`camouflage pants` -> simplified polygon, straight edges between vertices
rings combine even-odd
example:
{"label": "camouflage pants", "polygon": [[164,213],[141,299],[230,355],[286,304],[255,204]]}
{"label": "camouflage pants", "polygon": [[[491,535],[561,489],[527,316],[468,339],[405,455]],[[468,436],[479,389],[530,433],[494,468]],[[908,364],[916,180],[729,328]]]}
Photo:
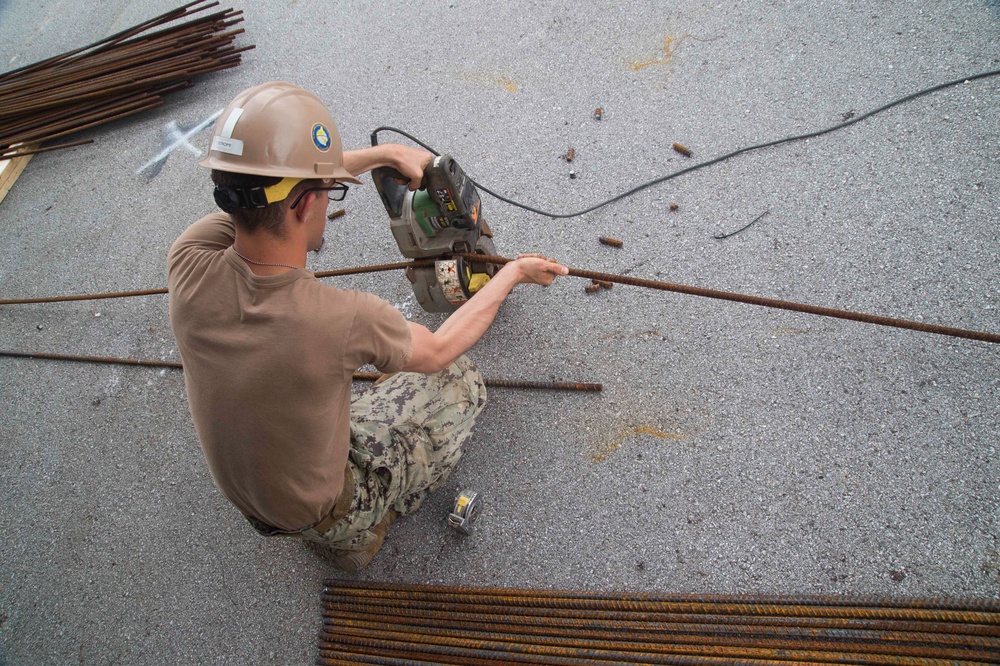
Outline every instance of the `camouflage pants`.
{"label": "camouflage pants", "polygon": [[446,370],[435,374],[399,373],[353,397],[351,408],[351,446],[348,463],[354,478],[355,490],[353,503],[348,514],[319,538],[304,535],[318,546],[335,550],[356,550],[364,548],[377,539],[370,528],[378,524],[390,507],[402,515],[415,511],[430,492],[443,484],[461,457],[462,447],[471,437],[475,419],[486,404],[486,390],[480,373],[467,357],[461,356]]}

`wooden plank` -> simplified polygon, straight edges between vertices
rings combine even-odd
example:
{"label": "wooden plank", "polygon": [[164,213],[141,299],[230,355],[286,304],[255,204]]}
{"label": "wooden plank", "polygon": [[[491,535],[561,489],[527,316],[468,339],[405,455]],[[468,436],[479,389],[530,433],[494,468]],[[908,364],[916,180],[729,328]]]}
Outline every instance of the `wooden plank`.
{"label": "wooden plank", "polygon": [[33,156],[32,154],[0,161],[0,201],[1,203],[27,165]]}

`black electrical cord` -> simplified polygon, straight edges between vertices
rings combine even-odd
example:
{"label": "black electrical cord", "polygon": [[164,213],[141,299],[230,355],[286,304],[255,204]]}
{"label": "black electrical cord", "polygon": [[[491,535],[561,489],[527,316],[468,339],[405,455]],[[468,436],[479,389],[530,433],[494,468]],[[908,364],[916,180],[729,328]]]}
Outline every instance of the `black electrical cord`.
{"label": "black electrical cord", "polygon": [[[817,137],[852,125],[894,107],[940,90],[979,79],[1000,75],[1000,70],[992,70],[954,80],[927,88],[890,102],[878,108],[854,117],[825,129],[741,148],[713,159],[708,160],[649,181],[614,197],[578,212],[561,214],[543,211],[520,203],[496,193],[477,182],[473,181],[477,188],[504,202],[531,212],[553,218],[560,219],[580,216],[593,211],[630,196],[644,189],[680,176],[724,161],[744,153],[796,141]],[[379,132],[390,131],[403,136],[437,156],[440,153],[410,134],[397,128],[382,125],[371,133],[372,146],[377,145],[377,136]]]}

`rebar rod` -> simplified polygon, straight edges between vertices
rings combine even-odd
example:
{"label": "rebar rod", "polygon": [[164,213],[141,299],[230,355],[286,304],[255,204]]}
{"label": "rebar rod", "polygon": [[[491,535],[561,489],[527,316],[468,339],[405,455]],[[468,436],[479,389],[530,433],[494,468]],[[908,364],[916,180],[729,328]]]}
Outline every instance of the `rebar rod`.
{"label": "rebar rod", "polygon": [[[603,390],[602,384],[596,383],[523,381],[515,380],[485,379],[485,383],[487,387],[529,390],[545,390],[591,392],[599,392]],[[380,373],[355,373],[354,378],[360,381],[373,381],[381,377]]]}
{"label": "rebar rod", "polygon": [[627,655],[639,662],[659,656],[676,655],[754,659],[789,659],[795,661],[869,664],[990,663],[1000,657],[1000,652],[957,652],[925,646],[921,649],[889,652],[881,650],[880,646],[860,645],[847,641],[825,645],[808,645],[778,644],[754,641],[735,644],[715,639],[696,643],[674,640],[649,642],[640,636],[618,634],[608,638],[594,637],[589,634],[573,634],[568,636],[512,634],[482,629],[449,630],[429,627],[414,627],[405,632],[399,625],[373,622],[363,626],[353,621],[323,626],[324,637],[340,642],[346,636],[424,645],[449,645],[457,647],[489,646],[496,651],[522,650],[536,654],[573,656],[591,654],[617,658]]}
{"label": "rebar rod", "polygon": [[[751,625],[766,630],[776,627],[796,627],[800,629],[918,632],[947,633],[994,638],[1000,637],[1000,626],[993,624],[958,623],[951,621],[910,620],[859,617],[788,615],[781,616],[722,614],[708,612],[694,613],[677,612],[670,610],[622,610],[603,608],[582,609],[537,605],[532,607],[504,606],[504,611],[512,618],[522,618],[529,622],[532,618],[563,618],[589,621],[600,620],[619,622],[695,623],[709,625],[720,625],[720,632],[734,625]],[[386,614],[432,614],[461,612],[474,616],[495,614],[498,610],[497,604],[465,603],[458,607],[453,601],[424,600],[416,601],[389,598],[370,601],[370,606]],[[357,599],[332,597],[324,600],[324,607],[337,607],[357,603]]]}
{"label": "rebar rod", "polygon": [[620,623],[607,623],[600,627],[572,625],[563,620],[529,624],[506,623],[501,615],[490,618],[479,617],[465,622],[455,618],[416,618],[406,621],[395,616],[375,613],[368,617],[360,608],[352,607],[342,612],[324,611],[324,626],[333,632],[344,626],[374,630],[391,625],[401,633],[460,632],[486,632],[491,635],[525,636],[533,640],[585,638],[607,644],[624,639],[631,642],[654,643],[664,641],[673,645],[698,646],[756,647],[774,650],[838,651],[849,645],[853,652],[887,655],[980,661],[1000,660],[1000,645],[986,640],[983,645],[947,644],[939,642],[934,634],[880,632],[865,634],[851,634],[807,635],[788,628],[763,635],[742,631],[703,633],[699,631],[658,631],[655,625],[631,625]]}
{"label": "rebar rod", "polygon": [[0,153],[0,159],[4,160],[60,150],[92,144],[94,139],[83,140],[66,143],[27,150],[19,150],[13,153]]}
{"label": "rebar rod", "polygon": [[[203,0],[194,1],[115,34],[88,45],[53,57],[46,60],[34,63],[0,74],[0,81],[15,77],[34,70],[44,68],[65,59],[105,45],[120,41],[161,24],[181,18],[189,13],[189,9],[205,1]],[[216,6],[219,2],[213,2],[205,8]],[[204,7],[193,11],[202,11]]]}
{"label": "rebar rod", "polygon": [[577,590],[542,590],[457,586],[437,586],[370,581],[355,583],[331,579],[326,582],[325,594],[345,594],[374,597],[383,594],[390,596],[396,594],[440,600],[444,594],[462,598],[477,599],[492,597],[499,599],[528,599],[612,602],[623,601],[650,602],[654,604],[701,604],[709,606],[734,607],[746,604],[759,605],[789,604],[806,607],[852,607],[947,610],[973,610],[1000,614],[1000,599],[957,599],[934,597],[835,596],[829,595],[724,595],[702,594],[618,593]]}
{"label": "rebar rod", "polygon": [[962,659],[939,659],[930,657],[858,653],[846,644],[838,651],[806,650],[786,650],[752,646],[740,647],[717,645],[689,645],[665,642],[653,643],[622,641],[595,641],[585,638],[567,639],[525,640],[525,637],[474,631],[458,632],[440,632],[430,631],[405,633],[386,626],[373,629],[362,629],[341,624],[333,633],[325,628],[320,637],[337,645],[352,644],[367,647],[389,646],[399,649],[440,654],[503,654],[508,657],[517,654],[533,656],[532,663],[545,663],[547,657],[572,658],[582,663],[592,658],[635,663],[678,663],[677,659],[721,659],[730,660],[741,659],[768,662],[786,661],[812,663],[873,664],[891,666],[981,666],[990,662]]}
{"label": "rebar rod", "polygon": [[362,620],[369,616],[384,622],[391,620],[401,625],[467,627],[501,627],[503,631],[513,632],[521,628],[528,633],[540,628],[547,630],[557,627],[566,632],[586,631],[591,635],[607,632],[639,632],[664,636],[730,637],[736,636],[769,639],[793,637],[805,640],[824,641],[849,639],[858,642],[886,642],[904,645],[930,641],[937,645],[976,650],[997,649],[997,636],[988,637],[977,634],[935,632],[931,623],[914,623],[903,630],[888,628],[846,629],[803,624],[761,625],[745,621],[722,624],[699,621],[703,616],[673,614],[662,617],[652,614],[641,620],[600,613],[588,618],[579,618],[566,615],[535,614],[531,615],[511,614],[499,615],[495,608],[485,612],[469,612],[462,606],[446,611],[422,611],[381,604],[334,604],[324,603],[323,618]]}
{"label": "rebar rod", "polygon": [[[22,352],[7,350],[0,350],[0,357],[28,358],[32,359],[107,364],[183,369],[182,363],[171,361],[97,356],[71,355],[42,352]],[[484,384],[489,387],[514,389],[589,392],[601,392],[602,384],[586,383],[517,381],[484,378]],[[355,381],[373,381],[382,375],[375,373],[358,373],[352,374]]]}
{"label": "rebar rod", "polygon": [[[359,663],[520,664],[737,664],[862,664],[925,666],[1000,664],[1000,637],[979,633],[1000,627],[1000,603],[990,599],[971,600],[869,597],[612,594],[603,593],[430,586],[328,580],[323,596],[323,628],[320,635],[320,663],[348,663],[355,654]],[[622,609],[644,608],[643,621],[622,621]],[[842,619],[861,630],[832,628],[832,619]],[[590,615],[579,620],[579,606],[586,606]],[[568,617],[548,615],[553,608]],[[413,610],[421,604],[434,610]]]}
{"label": "rebar rod", "polygon": [[[11,154],[15,144],[47,141],[159,106],[163,102],[160,96],[189,87],[194,77],[239,66],[240,54],[254,47],[235,48],[232,43],[245,30],[233,27],[243,21],[242,11],[225,9],[183,21],[187,17],[218,6],[218,2],[200,0],[182,6],[91,44],[0,75],[0,119],[5,127],[0,131],[0,154]],[[128,105],[120,107],[120,98],[135,93],[152,93],[153,101],[138,107]],[[94,105],[98,101],[106,101],[104,105]]]}
{"label": "rebar rod", "polygon": [[[1000,334],[930,324],[768,298],[650,280],[570,268],[569,275],[589,279],[725,300],[873,324],[993,343],[1000,343]],[[431,266],[434,260],[421,260],[318,272],[313,274],[318,278]],[[111,298],[164,292],[120,292],[116,294],[72,297],[52,297],[48,299],[20,299],[0,300],[0,305],[6,305],[69,300],[86,300],[90,298]],[[498,256],[475,254],[459,254],[464,258],[484,263],[505,264],[514,260]]]}
{"label": "rebar rod", "polygon": [[[824,307],[791,302],[783,300],[650,280],[570,268],[569,275],[594,280],[600,280],[622,284],[736,302],[879,325],[993,343],[1000,343],[1000,334],[963,329]],[[506,264],[513,259],[496,256],[473,254],[460,254],[463,258],[485,263]]]}

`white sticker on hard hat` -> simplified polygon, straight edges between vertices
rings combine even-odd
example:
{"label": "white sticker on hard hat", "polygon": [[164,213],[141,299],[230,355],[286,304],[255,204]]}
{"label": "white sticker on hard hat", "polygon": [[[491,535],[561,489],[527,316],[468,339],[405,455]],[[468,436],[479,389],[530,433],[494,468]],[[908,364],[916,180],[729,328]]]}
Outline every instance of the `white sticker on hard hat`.
{"label": "white sticker on hard hat", "polygon": [[220,134],[214,137],[210,149],[214,151],[240,156],[243,154],[243,141],[232,138],[233,131],[244,110],[243,108],[235,107],[231,111],[224,124]]}
{"label": "white sticker on hard hat", "polygon": [[243,156],[243,142],[240,140],[218,136],[213,138],[210,150],[238,156]]}

